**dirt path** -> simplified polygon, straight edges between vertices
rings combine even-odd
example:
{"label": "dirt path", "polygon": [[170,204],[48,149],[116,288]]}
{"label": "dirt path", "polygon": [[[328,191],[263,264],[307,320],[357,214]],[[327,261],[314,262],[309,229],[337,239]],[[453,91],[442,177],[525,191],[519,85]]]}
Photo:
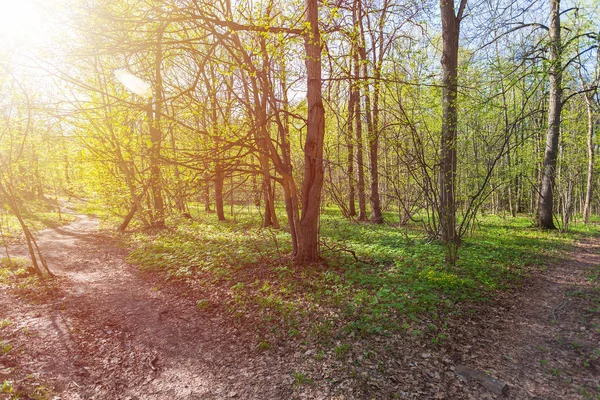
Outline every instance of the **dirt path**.
{"label": "dirt path", "polygon": [[[493,306],[483,308],[456,330],[457,339],[454,345],[455,361],[490,372],[510,385],[509,398],[514,399],[560,400],[565,399],[600,399],[600,282],[597,277],[600,270],[600,240],[596,237],[578,245],[566,260],[537,273],[529,281],[529,285],[513,295],[507,295],[497,300]],[[485,391],[479,389],[478,394],[484,396]]]}
{"label": "dirt path", "polygon": [[[194,298],[181,286],[152,280],[125,262],[126,252],[117,242],[98,231],[98,222],[89,216],[77,215],[76,221],[65,227],[43,231],[37,238],[52,270],[61,278],[58,292],[46,299],[24,301],[5,290],[0,296],[0,319],[7,319],[10,323],[0,327],[0,336],[19,347],[0,357],[0,381],[18,377],[22,385],[44,383],[39,392],[50,388],[62,399],[214,399],[365,398],[354,394],[352,385],[358,382],[368,387],[369,398],[452,399],[483,399],[496,397],[477,384],[460,380],[452,371],[458,363],[486,371],[507,382],[511,388],[508,397],[514,399],[565,399],[592,398],[600,394],[600,296],[597,283],[589,279],[589,272],[600,265],[600,241],[590,242],[578,246],[571,260],[551,267],[531,280],[532,284],[515,294],[478,308],[476,313],[450,327],[451,336],[446,344],[407,344],[405,337],[393,337],[385,344],[377,337],[385,368],[364,369],[365,378],[350,376],[345,378],[346,386],[323,374],[323,378],[303,387],[293,384],[293,371],[325,368],[311,357],[283,345],[263,352],[256,348],[256,339],[248,329],[239,329],[225,316],[196,309]],[[351,371],[336,360],[342,367],[335,371]],[[23,253],[24,249],[14,249],[13,254]]]}
{"label": "dirt path", "polygon": [[[283,357],[272,351],[268,357],[247,345],[253,342],[217,316],[210,316],[196,310],[194,300],[174,288],[161,290],[149,280],[140,278],[135,269],[124,262],[126,251],[117,247],[114,241],[98,233],[98,221],[85,215],[77,215],[77,221],[65,227],[43,231],[36,236],[52,271],[61,278],[61,293],[49,302],[34,304],[17,301],[7,293],[0,296],[0,318],[6,318],[12,323],[6,329],[13,333],[11,340],[28,344],[19,358],[19,368],[44,379],[64,399],[220,399],[228,397],[257,398],[290,398],[290,373]],[[24,249],[15,249],[12,255],[25,255]],[[1,360],[4,367],[10,367],[10,360]],[[8,331],[3,336],[11,336]]]}

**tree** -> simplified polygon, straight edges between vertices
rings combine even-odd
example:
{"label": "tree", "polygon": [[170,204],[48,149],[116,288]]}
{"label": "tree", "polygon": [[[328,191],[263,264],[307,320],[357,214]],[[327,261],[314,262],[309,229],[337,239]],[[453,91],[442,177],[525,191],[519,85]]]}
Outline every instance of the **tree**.
{"label": "tree", "polygon": [[577,57],[579,66],[578,71],[579,78],[582,85],[586,107],[587,119],[587,130],[586,139],[588,160],[587,165],[586,185],[583,212],[583,220],[586,225],[588,223],[591,211],[594,173],[594,161],[595,157],[594,146],[594,135],[597,125],[598,118],[594,108],[599,107],[595,100],[595,95],[598,89],[598,85],[600,82],[600,51],[598,51],[598,45],[595,46],[597,50],[596,55],[594,72],[590,81],[586,82],[582,72],[582,62],[581,57]]}
{"label": "tree", "polygon": [[456,185],[457,151],[457,136],[458,114],[457,102],[458,94],[458,60],[460,29],[460,25],[466,5],[467,0],[461,0],[457,13],[455,13],[454,0],[441,0],[440,5],[442,24],[442,34],[443,46],[441,62],[442,68],[442,105],[443,109],[441,138],[440,183],[440,224],[443,242],[446,247],[446,261],[447,265],[453,266],[456,262],[460,238],[457,234],[456,227],[456,205],[455,201]]}
{"label": "tree", "polygon": [[546,141],[538,207],[538,226],[543,229],[556,229],[553,219],[554,205],[554,191],[560,130],[561,112],[563,104],[562,93],[562,78],[563,72],[560,13],[560,0],[550,0],[549,51],[549,79],[548,128],[546,136]]}
{"label": "tree", "polygon": [[319,25],[319,13],[318,0],[305,0],[305,7],[306,23],[309,28],[304,34],[304,40],[306,55],[305,61],[307,73],[307,93],[306,97],[308,110],[307,129],[304,147],[304,171],[302,191],[302,215],[298,224],[299,232],[298,252],[296,256],[296,261],[299,265],[319,261],[318,245],[319,237],[318,228],[321,203],[321,194],[324,174],[323,167],[323,150],[325,127],[325,115],[322,94],[321,37]]}

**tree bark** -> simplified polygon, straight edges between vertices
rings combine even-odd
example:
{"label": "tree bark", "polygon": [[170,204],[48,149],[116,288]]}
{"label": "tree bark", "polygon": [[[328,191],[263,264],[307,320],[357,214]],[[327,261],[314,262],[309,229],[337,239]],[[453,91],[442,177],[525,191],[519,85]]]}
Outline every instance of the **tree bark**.
{"label": "tree bark", "polygon": [[157,38],[155,60],[155,80],[154,103],[154,111],[152,101],[149,102],[147,112],[150,128],[150,138],[151,146],[149,154],[151,191],[152,195],[154,209],[151,224],[156,227],[165,227],[164,214],[164,203],[162,195],[162,183],[160,165],[162,134],[160,125],[161,121],[163,96],[162,72],[161,74],[163,53],[162,52],[162,41],[163,31],[161,27],[158,33]]}
{"label": "tree bark", "polygon": [[259,157],[263,178],[262,186],[265,206],[263,226],[268,227],[272,226],[278,230],[279,224],[275,210],[275,203],[271,181],[270,164],[268,153],[268,141],[271,141],[268,127],[267,110],[268,103],[267,98],[270,92],[268,85],[270,81],[270,63],[265,38],[261,37],[260,44],[262,55],[261,88],[262,86],[261,95],[255,90],[254,95],[257,111],[256,115],[258,119],[257,134],[257,144],[259,148]]}
{"label": "tree bark", "polygon": [[457,159],[457,122],[458,118],[457,103],[458,82],[457,77],[460,23],[466,0],[462,0],[459,10],[459,15],[455,15],[454,0],[440,0],[442,28],[443,52],[441,62],[443,72],[442,81],[443,88],[442,95],[442,120],[440,174],[440,221],[442,240],[446,248],[446,264],[453,267],[456,263],[459,240],[456,229],[456,211],[455,194]]}
{"label": "tree bark", "polygon": [[[383,223],[383,219],[381,210],[378,180],[378,147],[379,143],[378,136],[378,130],[376,118],[378,119],[378,93],[374,93],[373,105],[371,101],[371,91],[369,81],[368,61],[367,59],[365,33],[363,23],[364,15],[362,9],[362,0],[357,0],[358,5],[359,45],[358,49],[360,57],[360,62],[362,66],[363,83],[363,94],[365,101],[365,113],[367,128],[367,140],[369,151],[370,194],[369,197],[371,208],[371,222],[376,223]],[[377,81],[377,68],[375,68],[375,78]],[[375,82],[376,86],[379,83]]]}
{"label": "tree bark", "polygon": [[548,128],[546,138],[546,142],[538,207],[538,227],[544,229],[556,229],[553,219],[554,205],[554,198],[555,180],[557,161],[562,105],[562,68],[560,22],[560,0],[550,0],[550,24],[549,28],[550,44],[550,52],[549,59],[550,63],[549,78],[550,87],[548,115]]}
{"label": "tree bark", "polygon": [[[295,259],[298,253],[298,234],[296,225],[299,220],[299,216],[298,195],[296,183],[293,176],[291,157],[291,149],[289,139],[289,106],[286,68],[285,61],[282,59],[281,71],[282,71],[280,80],[281,84],[282,97],[281,108],[283,112],[283,119],[280,113],[276,113],[276,119],[278,124],[279,136],[281,144],[281,162],[275,165],[282,177],[282,186],[284,194],[284,200],[289,227],[292,240],[292,257]],[[274,156],[273,159],[278,159]]]}
{"label": "tree bark", "polygon": [[[347,130],[348,155],[347,158],[347,171],[349,183],[349,201],[348,214],[350,218],[356,216],[355,195],[354,159],[354,126],[355,94],[354,84],[350,78],[349,89],[348,111]],[[350,60],[350,72],[352,68],[352,60]]]}
{"label": "tree bark", "polygon": [[217,215],[219,221],[225,221],[226,219],[224,212],[224,198],[223,191],[224,185],[225,175],[222,169],[221,162],[220,160],[217,160],[215,168],[214,189],[215,187],[215,207]]}
{"label": "tree bark", "polygon": [[585,225],[589,222],[591,201],[593,189],[594,169],[594,149],[593,136],[595,127],[592,104],[591,105],[592,99],[586,94],[585,98],[588,118],[587,143],[588,160],[587,171],[586,187],[585,200],[583,210],[583,220]]}
{"label": "tree bark", "polygon": [[302,216],[297,226],[299,230],[298,239],[298,251],[294,262],[302,265],[319,261],[318,246],[318,230],[322,187],[324,174],[323,167],[323,152],[325,121],[325,116],[322,95],[321,39],[319,25],[318,0],[305,0],[307,31],[304,36],[306,56],[305,62],[307,71],[307,101],[308,111],[307,130],[304,148],[304,177],[302,191]]}
{"label": "tree bark", "polygon": [[[358,46],[355,43],[354,58],[354,77],[355,81],[354,88],[355,109],[354,116],[356,124],[355,126],[356,142],[357,176],[357,191],[359,208],[358,221],[367,221],[365,186],[364,171],[363,145],[362,132],[362,122],[360,92],[360,87],[359,83],[361,78]],[[361,0],[355,0],[355,9],[353,13],[353,20],[355,26],[358,22],[360,15],[359,11],[361,6]]]}

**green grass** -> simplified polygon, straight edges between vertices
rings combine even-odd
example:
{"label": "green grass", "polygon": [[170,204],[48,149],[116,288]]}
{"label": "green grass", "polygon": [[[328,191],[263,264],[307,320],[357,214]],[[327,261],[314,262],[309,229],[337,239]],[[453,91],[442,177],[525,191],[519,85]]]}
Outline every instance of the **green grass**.
{"label": "green grass", "polygon": [[[0,258],[0,287],[6,288],[16,295],[32,302],[37,302],[42,299],[49,296],[54,296],[59,290],[59,282],[55,279],[42,278],[35,274],[29,260],[21,258],[14,257],[9,260],[8,258]],[[10,323],[7,319],[0,321],[0,327],[5,326]]]}
{"label": "green grass", "polygon": [[[92,195],[87,196],[84,201],[77,200],[73,202],[73,208],[77,212],[98,217],[101,222],[101,226],[106,227],[118,227],[123,220],[125,215],[127,214],[127,210],[116,211],[114,207],[108,207],[102,203],[104,201],[97,195]],[[139,227],[139,222],[134,219],[131,222],[129,229]]]}
{"label": "green grass", "polygon": [[293,381],[295,386],[308,385],[312,384],[313,380],[305,374],[303,372],[295,371],[292,374]]}
{"label": "green grass", "polygon": [[[75,220],[75,217],[69,214],[59,213],[55,204],[51,200],[45,201],[36,201],[28,202],[26,207],[21,210],[23,218],[29,229],[34,232],[51,227],[58,227],[69,223]],[[0,225],[1,229],[0,236],[0,240],[4,239],[9,242],[18,239],[22,237],[22,229],[16,217],[5,208],[0,211]]]}
{"label": "green grass", "polygon": [[[201,298],[206,299],[198,308],[223,309],[240,321],[260,321],[260,337],[278,336],[298,340],[311,339],[329,346],[332,337],[341,335],[364,335],[402,329],[416,336],[428,335],[436,344],[444,340],[444,319],[458,312],[456,305],[489,300],[499,291],[510,290],[534,269],[556,260],[576,241],[595,232],[594,227],[573,224],[569,233],[534,230],[528,217],[506,218],[495,216],[481,217],[473,236],[465,238],[456,267],[449,270],[443,263],[443,249],[440,244],[427,242],[418,226],[399,228],[392,224],[378,226],[345,221],[335,209],[326,209],[321,220],[321,235],[327,246],[323,248],[325,264],[300,268],[293,265],[290,258],[290,237],[286,230],[259,229],[259,214],[237,209],[235,221],[217,222],[214,214],[194,214],[194,220],[172,219],[167,224],[174,228],[158,233],[134,233],[130,237],[133,250],[128,258],[142,269],[158,272],[168,279],[183,280],[201,293]],[[358,261],[346,250],[353,250],[358,257]]]}

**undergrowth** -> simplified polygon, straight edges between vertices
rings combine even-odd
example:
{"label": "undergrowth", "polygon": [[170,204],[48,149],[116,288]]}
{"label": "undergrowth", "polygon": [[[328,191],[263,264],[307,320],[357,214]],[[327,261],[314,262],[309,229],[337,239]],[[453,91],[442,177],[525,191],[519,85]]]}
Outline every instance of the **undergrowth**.
{"label": "undergrowth", "polygon": [[346,221],[337,210],[326,209],[321,220],[324,262],[310,267],[295,267],[290,258],[290,236],[285,230],[260,229],[259,214],[240,210],[235,215],[235,221],[217,222],[214,214],[195,214],[193,220],[173,219],[168,222],[170,229],[157,233],[136,232],[130,236],[133,250],[128,258],[142,269],[160,273],[168,280],[182,280],[195,289],[200,311],[225,310],[242,323],[255,323],[261,328],[257,335],[260,343],[284,337],[293,339],[326,342],[342,335],[364,335],[397,331],[405,331],[418,336],[425,335],[435,342],[444,340],[444,320],[462,310],[456,305],[489,300],[498,291],[509,291],[534,269],[559,259],[574,242],[593,232],[593,228],[575,224],[569,233],[541,231],[532,227],[528,217],[507,218],[488,216],[480,218],[476,232],[464,241],[456,268],[448,269],[443,262],[443,248],[439,243],[426,241],[418,226],[398,227],[392,223],[379,226]]}
{"label": "undergrowth", "polygon": [[25,259],[12,257],[13,258],[0,258],[0,286],[18,296],[34,303],[48,297],[56,294],[59,289],[59,283],[56,279],[44,278],[36,275],[29,260]]}
{"label": "undergrowth", "polygon": [[[43,201],[33,201],[27,202],[27,206],[20,210],[23,218],[29,229],[34,232],[51,227],[56,227],[68,224],[74,221],[76,217],[71,214],[59,210],[55,202],[51,200],[46,199]],[[17,219],[9,210],[5,205],[5,208],[0,208],[0,240],[11,242],[22,238],[22,229]]]}

